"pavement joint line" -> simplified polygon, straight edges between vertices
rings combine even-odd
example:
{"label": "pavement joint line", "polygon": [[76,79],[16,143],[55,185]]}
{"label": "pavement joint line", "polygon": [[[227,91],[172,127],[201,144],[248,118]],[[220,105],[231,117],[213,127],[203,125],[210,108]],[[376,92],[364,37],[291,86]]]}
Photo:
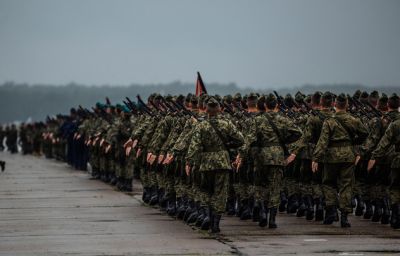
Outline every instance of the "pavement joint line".
{"label": "pavement joint line", "polygon": [[329,240],[325,239],[303,239],[303,241],[308,242],[326,242]]}

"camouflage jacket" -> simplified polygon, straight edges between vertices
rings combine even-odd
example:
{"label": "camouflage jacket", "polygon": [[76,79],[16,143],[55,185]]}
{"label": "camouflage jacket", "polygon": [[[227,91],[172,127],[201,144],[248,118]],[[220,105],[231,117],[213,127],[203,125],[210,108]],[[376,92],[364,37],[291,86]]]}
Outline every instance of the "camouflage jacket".
{"label": "camouflage jacket", "polygon": [[[313,160],[317,162],[332,163],[354,162],[355,158],[354,145],[359,145],[368,137],[368,130],[360,120],[360,119],[354,117],[350,114],[346,112],[338,112],[324,121],[319,139],[313,155]],[[342,124],[346,126],[345,128]]]}
{"label": "camouflage jacket", "polygon": [[394,150],[393,159],[391,163],[391,168],[400,168],[400,119],[391,122],[389,126],[386,130],[385,133],[379,142],[376,148],[372,153],[371,159],[375,159],[380,160],[386,156],[391,147],[394,147]]}
{"label": "camouflage jacket", "polygon": [[[266,112],[256,116],[252,126],[248,128],[249,132],[245,146],[243,148],[242,154],[248,156],[250,147],[258,147],[258,151],[255,158],[255,164],[260,166],[265,165],[271,165],[284,166],[284,155],[283,144],[293,143],[301,137],[302,133],[300,129],[288,118],[276,112]],[[278,135],[270,124],[270,123],[267,117],[269,117],[276,127],[279,133]]]}
{"label": "camouflage jacket", "polygon": [[[227,142],[233,142],[240,147],[244,142],[244,138],[240,131],[234,126],[232,122],[224,118],[218,117],[210,117],[196,125],[186,158],[186,161],[192,166],[196,165],[199,166],[199,171],[228,170],[232,169],[227,144]],[[219,135],[217,131],[219,131]]]}
{"label": "camouflage jacket", "polygon": [[312,159],[312,155],[319,138],[324,120],[329,117],[333,114],[330,110],[315,110],[320,113],[321,117],[312,115],[309,116],[304,127],[302,137],[298,141],[294,143],[294,146],[291,152],[297,155],[301,155],[301,159]]}

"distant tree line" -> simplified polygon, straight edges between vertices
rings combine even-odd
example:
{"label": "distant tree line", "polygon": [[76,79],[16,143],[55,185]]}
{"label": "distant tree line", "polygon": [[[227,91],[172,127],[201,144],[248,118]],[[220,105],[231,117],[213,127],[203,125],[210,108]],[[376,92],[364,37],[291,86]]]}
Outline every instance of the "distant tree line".
{"label": "distant tree line", "polygon": [[[6,123],[16,121],[20,121],[24,122],[30,118],[35,121],[44,120],[48,114],[51,116],[60,113],[67,113],[71,107],[76,107],[79,105],[89,108],[99,101],[105,102],[105,97],[109,97],[112,103],[121,103],[127,95],[134,100],[139,93],[144,99],[152,93],[157,92],[163,95],[168,94],[174,95],[183,94],[194,93],[195,87],[194,83],[188,83],[174,82],[166,84],[156,84],[140,85],[134,84],[127,86],[88,86],[72,83],[65,85],[39,85],[17,84],[10,81],[0,85],[0,123]],[[329,90],[336,93],[340,92],[351,93],[358,89],[370,92],[374,88],[355,84],[305,85],[297,87],[287,88],[265,87],[265,89],[240,88],[235,83],[227,84],[207,83],[206,86],[209,93],[222,95],[233,94],[237,92],[244,94],[248,93],[252,91],[263,93],[270,92],[275,89],[282,94],[290,93],[294,94],[299,90],[305,93],[311,93],[317,90],[321,91],[325,91]],[[400,87],[379,87],[379,91],[387,93],[400,92]]]}

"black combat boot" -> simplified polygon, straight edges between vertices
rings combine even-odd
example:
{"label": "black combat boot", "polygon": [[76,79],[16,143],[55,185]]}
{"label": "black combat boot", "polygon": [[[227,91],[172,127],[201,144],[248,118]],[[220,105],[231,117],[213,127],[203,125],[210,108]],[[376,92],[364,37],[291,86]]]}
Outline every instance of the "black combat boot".
{"label": "black combat boot", "polygon": [[307,197],[306,195],[306,202],[305,200],[306,206],[306,220],[313,220],[314,218],[314,203],[312,198],[309,194]]}
{"label": "black combat boot", "polygon": [[252,210],[251,209],[252,215],[252,221],[255,222],[259,222],[260,220],[260,208],[258,202],[255,200],[250,201],[252,202],[251,208]]}
{"label": "black combat boot", "polygon": [[196,202],[195,205],[195,210],[191,213],[189,217],[187,218],[186,223],[189,224],[195,223],[200,213],[199,211],[200,209],[200,202]]}
{"label": "black combat boot", "polygon": [[124,191],[124,180],[121,178],[117,178],[117,180],[115,186],[116,186],[118,190],[123,191]]}
{"label": "black combat boot", "polygon": [[218,214],[213,213],[211,227],[211,233],[219,233],[220,231],[220,226],[219,228],[221,217],[221,216],[222,215]]}
{"label": "black combat boot", "polygon": [[382,200],[382,207],[383,211],[381,219],[381,224],[389,224],[390,220],[390,206],[389,201],[387,197],[384,197]]}
{"label": "black combat boot", "polygon": [[392,215],[393,220],[391,220],[391,227],[395,229],[400,229],[400,204],[395,204],[392,209],[393,214]]}
{"label": "black combat boot", "polygon": [[397,206],[396,204],[392,204],[391,207],[391,212],[390,223],[391,227],[394,227],[395,222],[396,224],[397,218]]}
{"label": "black combat boot", "polygon": [[322,199],[321,197],[314,199],[315,205],[315,221],[323,221],[324,219],[324,209]]}
{"label": "black combat boot", "polygon": [[142,196],[142,200],[143,202],[147,203],[149,203],[145,201],[146,199],[146,197],[148,193],[148,187],[143,187]]}
{"label": "black combat boot", "polygon": [[296,213],[299,206],[298,197],[297,199],[297,194],[293,194],[295,195],[290,196],[287,207],[287,213],[290,214]]}
{"label": "black combat boot", "polygon": [[269,223],[268,227],[273,229],[276,228],[277,228],[276,219],[277,212],[277,208],[275,207],[273,207],[269,209]]}
{"label": "black combat boot", "polygon": [[167,207],[168,198],[168,194],[166,193],[165,189],[159,189],[159,202],[160,210],[162,211],[166,211]]}
{"label": "black combat boot", "polygon": [[207,209],[205,208],[207,207],[201,206],[198,211],[199,213],[195,222],[195,225],[198,227],[200,227],[203,222],[205,217],[206,217],[207,214],[206,213]]}
{"label": "black combat boot", "polygon": [[296,216],[299,217],[304,217],[305,215],[306,207],[304,199],[304,197],[300,196],[299,199],[299,206],[297,210]]}
{"label": "black combat boot", "polygon": [[364,203],[361,196],[359,195],[355,197],[357,202],[357,204],[355,212],[355,216],[362,216],[365,208],[364,205]]}
{"label": "black combat boot", "polygon": [[286,195],[285,192],[282,191],[280,194],[280,199],[279,212],[285,212],[287,203],[288,203],[288,200]]}
{"label": "black combat boot", "polygon": [[371,219],[372,215],[373,215],[373,211],[372,204],[370,200],[366,200],[365,202],[366,206],[366,208],[363,218],[366,219]]}
{"label": "black combat boot", "polygon": [[177,218],[179,219],[183,219],[184,216],[187,208],[188,206],[188,200],[186,196],[182,198],[181,201],[180,205],[177,209]]}
{"label": "black combat boot", "polygon": [[115,174],[111,174],[110,177],[110,184],[114,186],[117,184],[118,179]]}
{"label": "black combat boot", "polygon": [[323,224],[325,225],[329,225],[333,224],[333,223],[336,219],[337,215],[337,211],[335,206],[328,206],[326,207],[326,211],[325,218]]}
{"label": "black combat boot", "polygon": [[204,218],[202,223],[201,225],[201,229],[204,230],[209,230],[211,225],[211,221],[213,213],[212,212],[211,207],[208,207],[207,209],[205,218]]}
{"label": "black combat boot", "polygon": [[174,216],[176,215],[176,211],[177,207],[176,209],[177,204],[176,201],[175,196],[171,196],[168,200],[167,205],[167,211],[166,211],[169,216]]}
{"label": "black combat boot", "polygon": [[105,177],[105,181],[106,183],[110,183],[112,178],[111,174],[110,173],[106,173]]}
{"label": "black combat boot", "polygon": [[261,227],[265,227],[268,223],[267,214],[267,209],[263,200],[262,199],[259,203],[259,226]]}
{"label": "black combat boot", "polygon": [[157,187],[153,186],[152,191],[151,197],[149,203],[150,206],[154,206],[154,205],[158,204],[159,198],[158,190]]}
{"label": "black combat boot", "polygon": [[383,212],[382,205],[382,201],[380,199],[376,199],[375,202],[373,214],[371,221],[374,222],[379,222],[382,216]]}
{"label": "black combat boot", "polygon": [[227,204],[227,215],[230,216],[234,216],[235,214],[235,198],[233,197],[229,198],[228,197]]}
{"label": "black combat boot", "polygon": [[252,218],[251,209],[249,199],[246,199],[241,201],[240,219],[241,220],[247,220]]}
{"label": "black combat boot", "polygon": [[132,179],[126,179],[125,182],[125,191],[130,192],[132,192],[133,187],[132,186]]}
{"label": "black combat boot", "polygon": [[196,207],[194,206],[196,206],[194,200],[189,200],[188,206],[185,212],[183,220],[186,221],[193,212],[196,211]]}
{"label": "black combat boot", "polygon": [[343,228],[347,228],[351,227],[351,225],[348,220],[348,213],[344,211],[342,213],[341,211],[341,216],[340,221],[342,229]]}

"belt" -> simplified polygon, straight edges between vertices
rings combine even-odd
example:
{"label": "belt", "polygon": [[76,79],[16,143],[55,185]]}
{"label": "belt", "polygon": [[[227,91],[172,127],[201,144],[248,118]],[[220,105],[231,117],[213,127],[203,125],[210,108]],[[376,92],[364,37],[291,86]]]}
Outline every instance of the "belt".
{"label": "belt", "polygon": [[277,146],[281,146],[281,144],[277,142],[267,142],[265,143],[260,143],[263,144],[259,147],[268,147]]}
{"label": "belt", "polygon": [[339,147],[352,146],[352,143],[349,141],[336,141],[338,142],[333,142],[329,143],[328,147]]}

